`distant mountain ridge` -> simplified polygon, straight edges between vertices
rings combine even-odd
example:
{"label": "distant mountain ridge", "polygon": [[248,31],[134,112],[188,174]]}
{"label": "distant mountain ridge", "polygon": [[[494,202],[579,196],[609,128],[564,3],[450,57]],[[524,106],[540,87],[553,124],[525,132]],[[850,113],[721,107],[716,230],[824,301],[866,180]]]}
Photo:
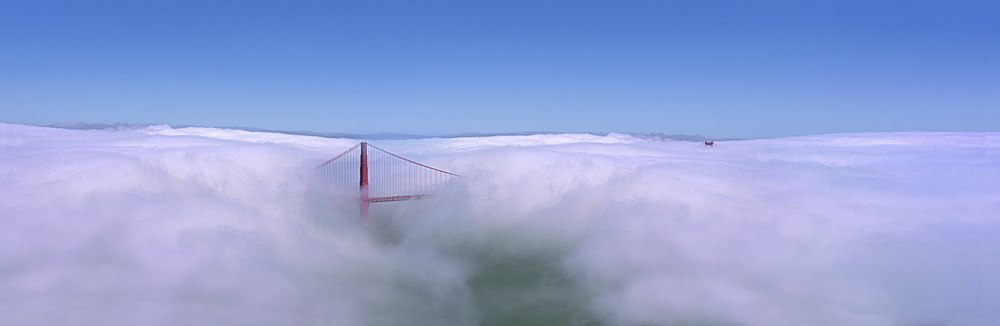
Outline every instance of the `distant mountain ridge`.
{"label": "distant mountain ridge", "polygon": [[[483,137],[506,136],[523,136],[553,134],[563,134],[568,132],[535,131],[517,132],[497,132],[493,133],[471,132],[437,136],[418,135],[383,132],[368,134],[363,134],[328,132],[275,130],[262,128],[246,127],[211,127],[187,125],[168,125],[172,128],[200,127],[274,133],[331,138],[362,139],[367,140],[395,140],[439,138]],[[142,124],[117,122],[112,124],[75,122],[63,122],[45,126],[47,127],[76,130],[134,130],[146,128],[158,124]],[[615,132],[642,139],[658,141],[670,140],[700,142],[709,141],[740,140],[733,138],[721,138],[698,134],[694,135],[653,133]],[[584,134],[599,136],[607,136],[613,132],[580,132]]]}

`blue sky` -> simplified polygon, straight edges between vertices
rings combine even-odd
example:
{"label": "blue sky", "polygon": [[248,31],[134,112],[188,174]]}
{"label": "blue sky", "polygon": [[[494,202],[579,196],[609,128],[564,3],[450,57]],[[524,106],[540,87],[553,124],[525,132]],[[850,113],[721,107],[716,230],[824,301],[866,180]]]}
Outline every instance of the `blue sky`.
{"label": "blue sky", "polygon": [[564,131],[664,132],[752,138],[840,132],[889,131],[1000,131],[1000,2],[994,1],[458,1],[241,1],[2,1],[0,5],[0,121],[41,125],[67,121],[152,123],[365,133],[392,132],[438,135],[463,132]]}

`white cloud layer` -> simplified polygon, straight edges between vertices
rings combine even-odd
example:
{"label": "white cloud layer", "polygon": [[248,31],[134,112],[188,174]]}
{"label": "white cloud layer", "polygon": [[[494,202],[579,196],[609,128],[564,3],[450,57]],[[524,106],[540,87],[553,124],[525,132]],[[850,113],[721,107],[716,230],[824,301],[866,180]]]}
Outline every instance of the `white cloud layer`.
{"label": "white cloud layer", "polygon": [[125,131],[67,130],[0,124],[0,325],[481,325],[1000,325],[1000,133],[906,133],[850,134],[724,142],[709,148],[690,142],[641,140],[622,135],[597,136],[571,134],[383,141],[378,146],[424,163],[464,175],[428,200],[373,205],[371,227],[359,226],[356,205],[316,181],[313,167],[356,143],[348,140],[216,129],[155,127]]}

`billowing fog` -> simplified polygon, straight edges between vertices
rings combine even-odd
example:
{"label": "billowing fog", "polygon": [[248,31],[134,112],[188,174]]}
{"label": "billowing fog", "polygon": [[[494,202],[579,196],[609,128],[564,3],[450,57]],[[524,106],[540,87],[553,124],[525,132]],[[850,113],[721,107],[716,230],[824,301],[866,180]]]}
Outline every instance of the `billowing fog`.
{"label": "billowing fog", "polygon": [[848,134],[719,142],[712,148],[694,142],[642,140],[625,135],[568,134],[378,141],[380,147],[422,163],[459,174],[428,199],[372,205],[370,226],[361,226],[353,195],[332,189],[316,179],[314,167],[357,143],[353,140],[204,128],[151,127],[137,130],[67,130],[0,123],[0,325],[991,325],[1000,325],[1000,133],[894,133]]}

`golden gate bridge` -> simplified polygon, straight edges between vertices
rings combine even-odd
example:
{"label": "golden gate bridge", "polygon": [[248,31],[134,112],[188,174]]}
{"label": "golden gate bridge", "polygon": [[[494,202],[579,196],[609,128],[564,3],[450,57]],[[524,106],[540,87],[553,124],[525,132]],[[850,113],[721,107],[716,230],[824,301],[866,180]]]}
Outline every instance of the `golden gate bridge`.
{"label": "golden gate bridge", "polygon": [[318,172],[324,182],[338,189],[350,189],[357,187],[360,193],[361,220],[366,226],[368,222],[370,204],[418,199],[428,196],[438,187],[450,179],[459,175],[428,166],[405,158],[365,142],[361,142],[317,167]]}

